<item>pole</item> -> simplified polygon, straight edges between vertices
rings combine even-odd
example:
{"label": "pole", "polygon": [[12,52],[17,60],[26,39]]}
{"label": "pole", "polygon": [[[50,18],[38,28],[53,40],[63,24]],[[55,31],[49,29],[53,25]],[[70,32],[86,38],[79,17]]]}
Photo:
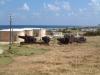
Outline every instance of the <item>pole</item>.
{"label": "pole", "polygon": [[[13,37],[14,33],[13,34],[13,29],[12,20],[11,23],[11,30],[12,42],[11,41],[12,45],[14,41]],[[11,19],[12,19],[12,18],[11,17]]]}
{"label": "pole", "polygon": [[42,30],[40,27],[40,42],[42,39],[41,30]]}
{"label": "pole", "polygon": [[10,14],[9,20],[10,18],[9,24],[10,22],[10,27],[9,25],[10,30],[10,34],[9,39],[10,37],[9,42],[9,49],[11,49],[12,45],[12,16]]}

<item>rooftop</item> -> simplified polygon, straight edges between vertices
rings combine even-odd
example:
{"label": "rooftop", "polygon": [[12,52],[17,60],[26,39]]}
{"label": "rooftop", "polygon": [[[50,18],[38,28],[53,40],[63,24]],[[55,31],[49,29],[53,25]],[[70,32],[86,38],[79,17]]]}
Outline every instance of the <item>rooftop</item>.
{"label": "rooftop", "polygon": [[[13,29],[13,31],[19,31],[30,30],[39,30],[44,28],[22,28],[20,29]],[[3,29],[1,30],[0,31],[10,31],[10,29]]]}

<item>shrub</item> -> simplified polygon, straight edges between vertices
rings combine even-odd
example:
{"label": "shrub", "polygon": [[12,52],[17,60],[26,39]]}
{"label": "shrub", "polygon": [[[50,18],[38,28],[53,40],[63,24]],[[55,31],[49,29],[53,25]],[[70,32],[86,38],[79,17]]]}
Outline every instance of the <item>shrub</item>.
{"label": "shrub", "polygon": [[87,32],[83,35],[88,36],[100,36],[100,31],[94,31],[96,32],[89,31]]}

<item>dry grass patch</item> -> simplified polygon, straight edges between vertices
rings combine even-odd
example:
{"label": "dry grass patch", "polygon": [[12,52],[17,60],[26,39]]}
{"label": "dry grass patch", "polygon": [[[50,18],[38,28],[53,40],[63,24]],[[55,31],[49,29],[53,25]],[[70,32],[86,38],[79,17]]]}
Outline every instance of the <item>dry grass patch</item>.
{"label": "dry grass patch", "polygon": [[[34,53],[32,55],[28,56],[26,54],[21,56],[17,55],[18,56],[13,58],[13,63],[10,64],[5,66],[0,66],[0,75],[100,75],[100,36],[96,36],[98,37],[87,37],[87,43],[81,44],[75,44],[77,43],[66,45],[59,45],[55,43],[54,42],[49,45],[51,46],[39,45],[32,45],[23,46],[20,48],[16,48],[15,47],[16,51],[27,50],[27,49],[30,50],[29,48],[33,49],[32,50],[36,49],[37,51],[41,52],[41,53],[36,52],[35,56]],[[43,53],[40,50],[44,48]],[[44,52],[46,48],[47,52],[45,54]],[[28,53],[27,51],[25,52]],[[38,48],[39,50],[37,50]]]}

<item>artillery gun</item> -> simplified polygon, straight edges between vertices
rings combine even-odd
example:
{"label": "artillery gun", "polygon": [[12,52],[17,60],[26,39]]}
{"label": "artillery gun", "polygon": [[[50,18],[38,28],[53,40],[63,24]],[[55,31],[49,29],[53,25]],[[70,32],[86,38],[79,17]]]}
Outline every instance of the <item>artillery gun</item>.
{"label": "artillery gun", "polygon": [[85,43],[86,42],[86,38],[82,36],[78,37],[76,37],[74,38],[74,42],[81,43]]}
{"label": "artillery gun", "polygon": [[24,42],[20,42],[20,44],[31,44],[36,43],[36,38],[34,36],[30,36],[24,35],[26,36],[17,36],[20,38],[24,39]]}
{"label": "artillery gun", "polygon": [[45,37],[42,37],[42,39],[44,43],[49,45],[50,39],[51,38],[47,36],[43,36]]}
{"label": "artillery gun", "polygon": [[60,44],[68,44],[69,43],[69,39],[64,37],[62,38],[57,38],[57,40],[58,40]]}
{"label": "artillery gun", "polygon": [[76,37],[73,35],[64,35],[64,37],[60,38],[57,39],[59,43],[64,44],[75,43],[73,42],[80,43],[85,43],[86,42],[86,38],[83,36]]}

